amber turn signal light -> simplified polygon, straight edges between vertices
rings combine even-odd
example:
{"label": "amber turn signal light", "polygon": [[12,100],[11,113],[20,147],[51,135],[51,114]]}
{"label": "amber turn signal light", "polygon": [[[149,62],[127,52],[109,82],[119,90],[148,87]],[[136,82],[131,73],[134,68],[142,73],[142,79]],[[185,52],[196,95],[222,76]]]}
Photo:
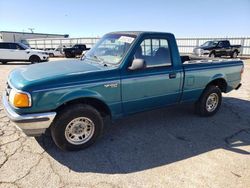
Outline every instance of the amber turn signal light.
{"label": "amber turn signal light", "polygon": [[16,107],[30,107],[31,104],[30,103],[29,96],[27,94],[23,93],[16,93],[14,97],[13,105]]}

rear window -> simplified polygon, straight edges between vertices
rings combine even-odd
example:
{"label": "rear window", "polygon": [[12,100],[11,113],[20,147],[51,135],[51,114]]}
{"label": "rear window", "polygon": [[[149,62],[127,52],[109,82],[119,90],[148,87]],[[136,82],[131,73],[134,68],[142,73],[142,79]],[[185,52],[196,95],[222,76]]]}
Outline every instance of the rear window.
{"label": "rear window", "polygon": [[0,49],[9,49],[9,43],[0,43]]}

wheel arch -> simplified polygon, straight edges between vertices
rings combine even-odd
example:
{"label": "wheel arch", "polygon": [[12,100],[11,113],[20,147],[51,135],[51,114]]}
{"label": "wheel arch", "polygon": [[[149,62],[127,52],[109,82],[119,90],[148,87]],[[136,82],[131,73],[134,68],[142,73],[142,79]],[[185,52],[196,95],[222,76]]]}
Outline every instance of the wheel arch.
{"label": "wheel arch", "polygon": [[56,108],[56,112],[58,112],[70,105],[79,104],[85,104],[89,105],[93,107],[98,111],[100,112],[103,117],[108,116],[110,116],[111,118],[112,114],[111,111],[109,107],[104,101],[99,98],[92,96],[83,96],[81,97],[77,97],[69,99],[62,103],[61,105]]}
{"label": "wheel arch", "polygon": [[237,56],[240,52],[239,49],[235,49],[232,51],[232,55],[235,51],[237,54]]}
{"label": "wheel arch", "polygon": [[206,88],[211,85],[215,85],[215,86],[219,87],[219,88],[222,92],[226,92],[227,91],[227,87],[228,85],[225,78],[223,77],[215,77],[206,85],[205,89]]}
{"label": "wheel arch", "polygon": [[31,59],[35,57],[35,58],[39,58],[41,61],[41,59],[38,55],[34,54],[33,54],[29,57],[29,61],[31,61]]}
{"label": "wheel arch", "polygon": [[216,51],[214,49],[210,51],[209,56],[212,54],[216,55]]}

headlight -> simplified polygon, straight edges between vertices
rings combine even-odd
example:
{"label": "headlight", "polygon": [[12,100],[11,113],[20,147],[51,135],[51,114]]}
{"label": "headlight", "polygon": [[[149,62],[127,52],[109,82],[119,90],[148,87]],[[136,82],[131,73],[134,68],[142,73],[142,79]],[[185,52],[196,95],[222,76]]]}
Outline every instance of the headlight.
{"label": "headlight", "polygon": [[25,107],[30,107],[31,105],[31,97],[29,93],[20,91],[13,89],[11,89],[9,96],[9,100],[12,105],[16,107],[22,108]]}

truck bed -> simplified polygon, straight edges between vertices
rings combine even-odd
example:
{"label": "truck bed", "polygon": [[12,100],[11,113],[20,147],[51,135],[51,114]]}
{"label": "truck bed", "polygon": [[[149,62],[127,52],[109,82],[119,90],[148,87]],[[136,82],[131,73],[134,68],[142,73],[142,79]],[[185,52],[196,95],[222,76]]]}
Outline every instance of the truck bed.
{"label": "truck bed", "polygon": [[219,58],[221,59],[217,58],[219,59],[201,59],[191,60],[183,62],[184,66],[186,64],[212,64],[225,63],[235,62],[234,63],[237,61],[240,61],[240,59],[225,59]]}
{"label": "truck bed", "polygon": [[238,59],[234,59],[218,58],[214,58],[204,57],[190,56],[186,55],[182,55],[181,58],[183,64],[190,64],[205,63],[220,63],[225,62],[240,61],[239,57]]}
{"label": "truck bed", "polygon": [[184,78],[183,89],[182,102],[186,102],[194,100],[198,98],[201,94],[205,88],[208,83],[217,79],[223,80],[227,83],[226,88],[224,92],[228,92],[234,89],[239,85],[241,77],[241,73],[243,66],[243,62],[239,59],[203,59],[199,60],[194,60],[184,61],[183,64]]}

